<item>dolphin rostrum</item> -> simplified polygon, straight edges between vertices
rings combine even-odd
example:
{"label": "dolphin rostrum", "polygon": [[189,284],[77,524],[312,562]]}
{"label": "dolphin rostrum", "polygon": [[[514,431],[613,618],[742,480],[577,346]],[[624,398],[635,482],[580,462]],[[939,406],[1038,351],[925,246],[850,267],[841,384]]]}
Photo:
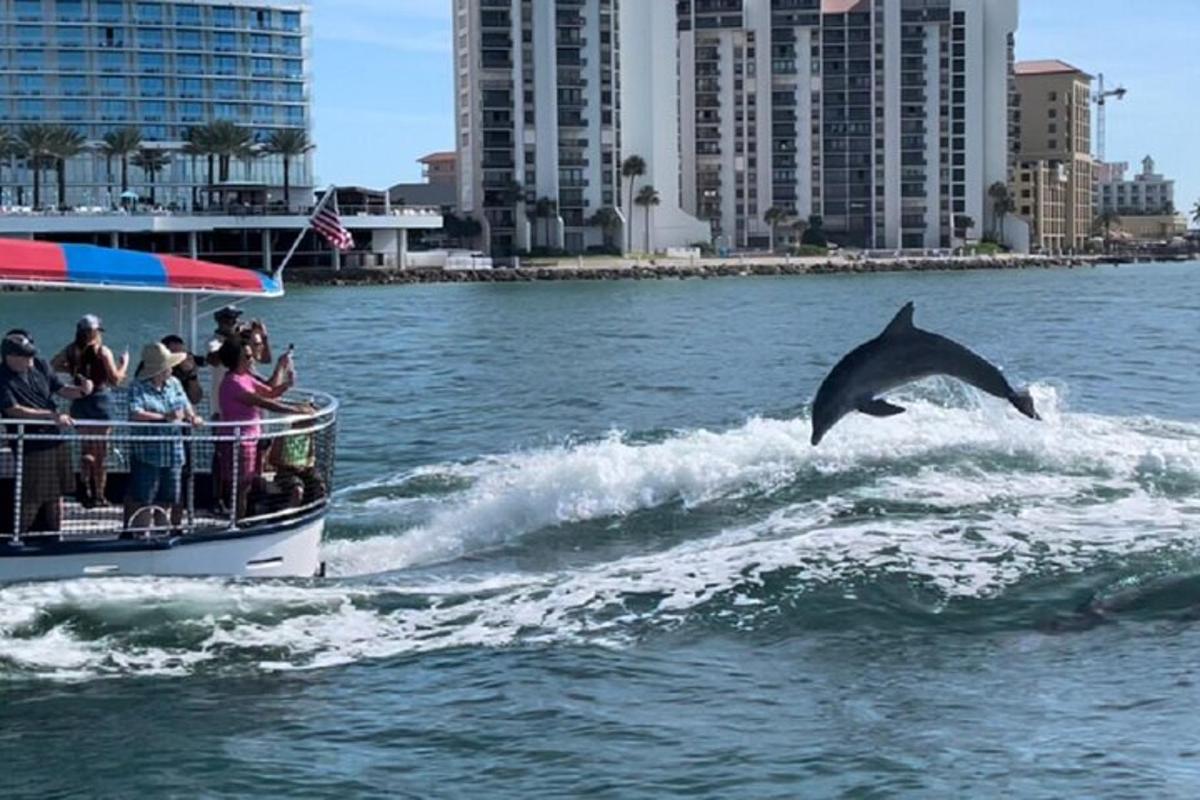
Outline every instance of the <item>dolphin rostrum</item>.
{"label": "dolphin rostrum", "polygon": [[853,350],[838,363],[820,386],[813,404],[812,417],[813,425],[812,444],[817,445],[831,428],[844,416],[855,410],[876,417],[887,417],[903,413],[905,409],[880,399],[880,394],[925,377],[942,374],[961,380],[997,397],[1007,400],[1027,417],[1038,419],[1031,396],[1026,392],[1016,392],[997,368],[967,348],[945,337],[916,328],[913,323],[914,304],[909,301],[879,336]]}

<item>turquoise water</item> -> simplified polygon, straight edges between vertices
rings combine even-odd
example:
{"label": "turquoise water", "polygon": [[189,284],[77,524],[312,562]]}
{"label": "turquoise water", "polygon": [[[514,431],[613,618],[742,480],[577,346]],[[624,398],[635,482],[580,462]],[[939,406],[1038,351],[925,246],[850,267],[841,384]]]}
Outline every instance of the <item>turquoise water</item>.
{"label": "turquoise water", "polygon": [[[1200,747],[1196,737],[1200,502],[1200,272],[1195,264],[1000,273],[300,290],[262,307],[277,347],[296,342],[301,382],[343,396],[339,487],[325,551],[332,578],[322,581],[88,580],[0,587],[0,795],[7,797],[460,797],[1195,796],[1200,788]],[[848,417],[816,450],[808,445],[807,401],[837,357],[877,332],[911,298],[919,325],[955,337],[1002,365],[1016,384],[1031,384],[1045,422],[1028,422],[1005,404],[941,379],[899,393],[908,414],[887,420]],[[31,327],[40,343],[65,342],[79,312],[101,312],[117,348],[160,334],[169,316],[152,297],[0,295],[0,322]]]}

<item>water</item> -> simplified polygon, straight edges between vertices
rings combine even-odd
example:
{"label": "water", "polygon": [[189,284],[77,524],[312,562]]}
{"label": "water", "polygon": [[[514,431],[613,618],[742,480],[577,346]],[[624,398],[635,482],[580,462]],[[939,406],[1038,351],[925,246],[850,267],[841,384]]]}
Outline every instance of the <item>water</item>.
{"label": "water", "polygon": [[[1052,271],[663,282],[303,290],[263,307],[278,349],[293,341],[304,380],[344,397],[339,484],[325,555],[334,578],[325,581],[87,580],[0,588],[0,794],[6,797],[80,796],[457,797],[1195,796],[1200,786],[1200,749],[1195,736],[1200,595],[1200,421],[1196,412],[1200,275],[1195,264]],[[1004,404],[947,381],[929,380],[899,394],[909,413],[889,420],[849,417],[813,450],[805,405],[825,372],[847,349],[876,334],[907,299],[917,301],[917,324],[965,341],[1032,387],[1045,421],[1032,424]],[[169,317],[154,298],[44,294],[0,297],[0,319],[32,328],[40,343],[65,342],[79,312],[100,311],[117,347],[159,334]]]}

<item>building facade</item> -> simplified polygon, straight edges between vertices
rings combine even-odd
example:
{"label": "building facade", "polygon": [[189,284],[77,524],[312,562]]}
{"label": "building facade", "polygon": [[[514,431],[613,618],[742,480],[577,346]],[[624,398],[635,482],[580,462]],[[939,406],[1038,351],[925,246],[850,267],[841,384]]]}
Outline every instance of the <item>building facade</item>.
{"label": "building facade", "polygon": [[[710,238],[706,227],[683,215],[678,206],[678,113],[674,51],[674,8],[672,4],[613,0],[454,0],[456,122],[460,210],[484,223],[485,238],[496,253],[554,248],[578,253],[597,246],[611,248],[643,231],[646,207],[629,208],[628,183],[621,176],[622,158],[637,153],[647,164],[646,174],[634,179],[635,191],[650,184],[658,190],[659,202],[651,211],[657,247]],[[622,73],[637,76],[623,82]]]}
{"label": "building facade", "polygon": [[[1019,62],[1015,68],[1018,100],[1017,104],[1019,127],[1018,153],[1021,174],[1055,174],[1063,189],[1063,203],[1047,205],[1037,202],[1035,186],[1028,180],[1016,180],[1014,200],[1018,214],[1030,221],[1034,230],[1053,232],[1062,231],[1061,239],[1054,232],[1042,240],[1033,239],[1033,246],[1045,252],[1080,250],[1087,246],[1094,229],[1092,136],[1091,129],[1091,76],[1076,67],[1058,60]],[[1062,218],[1044,219],[1037,215],[1060,209]]]}
{"label": "building facade", "polygon": [[[111,130],[138,128],[145,148],[167,151],[169,162],[158,174],[147,175],[134,163],[127,167],[130,189],[144,196],[152,181],[160,204],[189,208],[198,188],[208,185],[207,158],[182,154],[188,129],[225,119],[251,131],[259,144],[278,129],[300,129],[311,133],[310,94],[310,29],[308,0],[0,0],[0,118],[12,133],[38,123],[70,126],[85,136],[90,148],[66,164],[67,197],[56,198],[51,180],[49,201],[74,206],[112,206],[120,192],[120,169],[99,151],[99,144]],[[260,187],[271,200],[282,201],[283,159],[263,154],[234,164],[225,182]],[[0,193],[0,205],[30,205],[32,171],[19,165]],[[309,153],[291,160],[293,199],[312,195],[312,157]]]}
{"label": "building facade", "polygon": [[1142,172],[1129,181],[1124,177],[1129,165],[1123,163],[1105,164],[1106,169],[1098,174],[1096,185],[1096,206],[1098,215],[1110,211],[1122,216],[1170,216],[1176,213],[1175,205],[1174,182],[1155,172],[1155,162],[1149,155],[1142,162]]}
{"label": "building facade", "polygon": [[1014,36],[1018,9],[1017,0],[683,0],[677,4],[684,132],[683,208],[712,223],[715,233],[735,247],[762,247],[769,239],[765,214],[772,206],[800,219],[819,216],[830,239],[846,245],[886,248],[950,247],[957,238],[991,229],[993,212],[987,189],[996,182],[1007,182],[1012,166],[1009,140]]}

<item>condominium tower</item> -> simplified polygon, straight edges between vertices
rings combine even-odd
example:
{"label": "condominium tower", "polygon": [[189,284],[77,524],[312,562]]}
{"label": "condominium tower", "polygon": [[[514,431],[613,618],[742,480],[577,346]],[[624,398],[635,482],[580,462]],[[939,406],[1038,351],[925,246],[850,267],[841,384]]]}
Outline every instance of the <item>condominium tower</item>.
{"label": "condominium tower", "polygon": [[950,246],[957,237],[991,230],[993,214],[987,188],[1008,180],[1011,82],[1018,0],[682,0],[677,4],[683,129],[683,209],[711,223],[715,235],[735,247],[762,247],[770,238],[766,213],[773,206],[799,219],[819,216],[830,239],[848,245],[883,248]]}
{"label": "condominium tower", "polygon": [[[483,222],[491,247],[498,252],[544,248],[582,252],[589,247],[616,246],[626,235],[638,250],[709,240],[708,227],[679,210],[679,132],[674,13],[672,0],[454,0],[456,115],[460,209]],[[630,205],[630,182],[621,178],[622,159],[636,154],[646,162],[646,172],[632,180],[635,192],[649,185],[657,191],[658,205]],[[647,217],[652,218],[651,233],[644,230]]]}
{"label": "condominium tower", "polygon": [[[150,178],[156,185],[158,203],[189,207],[196,187],[207,185],[206,159],[181,153],[188,129],[218,120],[229,120],[250,130],[260,143],[274,131],[288,127],[310,131],[309,0],[0,0],[0,120],[15,132],[34,123],[62,124],[80,131],[92,147],[67,163],[67,198],[52,198],[70,205],[106,206],[115,202],[120,189],[119,169],[95,147],[109,131],[136,126],[147,148],[167,151],[171,160],[159,175],[144,175],[135,163],[128,168],[130,188],[144,195]],[[226,182],[259,187],[280,201],[283,169],[281,158],[266,156],[235,164]],[[31,170],[18,168],[16,177],[5,182],[0,205],[30,204]],[[311,155],[292,159],[290,178],[295,197],[302,197],[312,186]]]}

